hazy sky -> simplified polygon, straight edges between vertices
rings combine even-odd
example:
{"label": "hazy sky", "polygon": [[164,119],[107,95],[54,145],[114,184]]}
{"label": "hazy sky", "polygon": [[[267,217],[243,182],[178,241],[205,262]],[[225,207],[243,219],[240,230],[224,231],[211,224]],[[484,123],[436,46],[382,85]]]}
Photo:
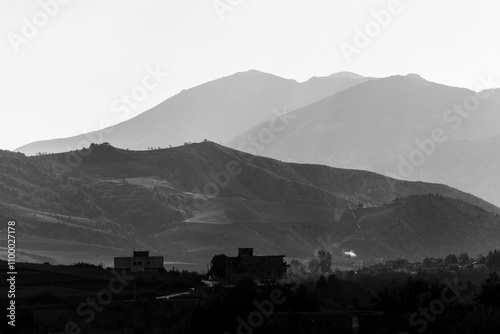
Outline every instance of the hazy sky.
{"label": "hazy sky", "polygon": [[[474,89],[479,85],[478,76],[492,75],[500,81],[499,67],[500,51],[500,25],[498,0],[402,0],[398,1],[338,0],[75,0],[54,7],[55,0],[0,0],[0,102],[1,114],[0,149],[13,149],[33,141],[71,136],[99,128],[103,118],[115,123],[124,120],[112,110],[112,103],[140,85],[155,67],[170,74],[157,84],[149,79],[147,94],[126,118],[131,118],[184,89],[236,72],[256,69],[299,81],[347,70],[364,75],[381,77],[397,74],[417,73],[431,81]],[[390,19],[382,15],[383,24],[376,24],[372,11],[378,11],[393,9]],[[357,48],[349,63],[341,50],[341,42]],[[355,40],[357,29],[370,31],[369,41]],[[44,14],[41,4],[45,4],[51,15]]]}

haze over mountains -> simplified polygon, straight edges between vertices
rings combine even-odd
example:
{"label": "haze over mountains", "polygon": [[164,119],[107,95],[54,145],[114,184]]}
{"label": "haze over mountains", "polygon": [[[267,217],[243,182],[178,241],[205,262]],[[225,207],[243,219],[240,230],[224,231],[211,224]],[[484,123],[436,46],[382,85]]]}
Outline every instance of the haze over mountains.
{"label": "haze over mountains", "polygon": [[[112,256],[129,254],[131,248],[138,249],[148,247],[151,251],[165,254],[166,261],[192,263],[204,267],[213,254],[232,253],[239,247],[254,247],[257,253],[281,253],[300,258],[310,257],[325,241],[339,263],[352,263],[352,259],[345,258],[343,250],[353,250],[359,258],[368,262],[383,258],[405,257],[415,259],[465,251],[474,254],[494,248],[500,237],[500,209],[478,198],[444,185],[394,180],[371,172],[340,169],[317,165],[289,163],[251,155],[209,142],[166,149],[142,151],[121,150],[108,145],[95,145],[84,151],[33,157],[5,151],[0,151],[0,216],[4,219],[17,219],[20,255],[31,261],[47,261],[55,263],[69,263],[77,261],[96,261],[110,263]],[[70,168],[66,165],[68,155],[81,155],[82,161]],[[234,171],[229,178],[223,177],[223,171]],[[366,208],[356,208],[360,200]]]}
{"label": "haze over mountains", "polygon": [[[451,87],[427,81],[416,74],[371,80],[353,73],[341,72],[327,77],[313,78],[303,83],[252,70],[209,82],[184,91],[136,117],[108,129],[74,137],[37,142],[16,149],[31,156],[39,152],[63,152],[89,146],[90,142],[108,142],[117,147],[133,149],[174,146],[206,139],[222,143],[240,150],[285,161],[323,164],[331,166],[369,170],[398,178],[443,183],[474,194],[500,206],[500,156],[497,144],[500,140],[500,89],[487,89],[476,98],[476,93],[464,88]],[[263,137],[269,129],[269,119],[278,118],[284,113],[289,113],[284,131],[273,131],[271,139]],[[257,141],[249,144],[250,137]]]}
{"label": "haze over mountains", "polygon": [[[36,142],[22,146],[15,150],[30,155],[34,155],[39,152],[57,153],[87,147],[92,142],[109,142],[118,147],[133,149],[145,149],[149,147],[164,147],[181,145],[185,142],[194,142],[206,139],[218,142],[225,142],[265,120],[275,116],[274,109],[281,113],[291,111],[322,99],[342,90],[368,80],[368,79],[353,73],[343,72],[326,77],[314,77],[304,83],[253,70],[221,78],[181,92],[153,108],[131,119],[112,127],[82,135],[72,137]],[[119,115],[123,114],[121,105],[116,111]]]}
{"label": "haze over mountains", "polygon": [[237,147],[281,160],[324,164],[339,167],[363,169],[410,180],[444,183],[479,196],[500,205],[500,188],[498,184],[500,177],[500,154],[498,148],[500,136],[500,103],[498,99],[499,90],[484,91],[479,94],[466,89],[446,86],[429,82],[415,75],[405,76],[397,76],[366,82],[345,90],[291,113],[293,119],[284,131],[274,134],[273,140],[265,145],[241,146],[246,138],[256,138],[268,125],[264,123],[239,136],[228,144],[232,147]]}

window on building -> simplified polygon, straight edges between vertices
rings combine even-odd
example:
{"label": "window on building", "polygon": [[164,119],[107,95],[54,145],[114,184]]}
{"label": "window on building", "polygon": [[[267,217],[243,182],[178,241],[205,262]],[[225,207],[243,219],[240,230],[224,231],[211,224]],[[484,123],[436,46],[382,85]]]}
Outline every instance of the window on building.
{"label": "window on building", "polygon": [[133,265],[137,265],[137,262],[135,261],[134,260]]}
{"label": "window on building", "polygon": [[147,261],[147,265],[150,265],[150,261]]}
{"label": "window on building", "polygon": [[139,260],[138,265],[142,265],[142,261],[140,261]]}

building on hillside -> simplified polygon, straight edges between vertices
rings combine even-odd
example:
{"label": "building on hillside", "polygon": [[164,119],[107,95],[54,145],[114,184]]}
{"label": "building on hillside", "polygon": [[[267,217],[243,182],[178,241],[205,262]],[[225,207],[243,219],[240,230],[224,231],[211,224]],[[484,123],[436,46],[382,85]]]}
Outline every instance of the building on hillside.
{"label": "building on hillside", "polygon": [[486,268],[486,264],[485,263],[481,263],[478,261],[476,261],[472,263],[472,267],[475,269],[482,269]]}
{"label": "building on hillside", "polygon": [[164,260],[163,256],[149,256],[149,251],[133,251],[133,257],[114,257],[114,268],[128,270],[132,272],[164,271]]}
{"label": "building on hillside", "polygon": [[223,270],[223,278],[229,282],[234,282],[246,279],[253,279],[254,281],[265,282],[275,281],[287,278],[287,268],[288,266],[284,260],[285,255],[273,255],[255,256],[253,253],[253,248],[238,248],[238,256],[234,257],[224,257],[223,263],[220,263]]}

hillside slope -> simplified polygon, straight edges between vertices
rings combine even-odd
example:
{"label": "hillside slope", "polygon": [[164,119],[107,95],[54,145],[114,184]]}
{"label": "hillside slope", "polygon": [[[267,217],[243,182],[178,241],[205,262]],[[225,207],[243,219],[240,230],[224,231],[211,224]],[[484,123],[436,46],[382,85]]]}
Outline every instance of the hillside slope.
{"label": "hillside slope", "polygon": [[[332,236],[340,249],[351,247],[367,260],[380,257],[419,256],[433,252],[441,254],[464,241],[463,251],[477,252],[485,250],[497,236],[499,208],[478,198],[443,185],[393,180],[371,172],[281,162],[277,160],[254,156],[209,142],[203,142],[169,149],[142,151],[130,151],[115,148],[109,145],[94,145],[85,151],[34,157],[27,157],[19,153],[1,152],[0,169],[0,214],[4,220],[17,219],[20,233],[26,234],[27,249],[58,261],[54,249],[41,249],[35,238],[93,244],[91,251],[96,254],[123,254],[125,248],[148,248],[152,251],[165,254],[167,261],[204,264],[216,253],[233,253],[236,248],[246,246],[255,248],[258,253],[281,253],[296,257],[309,257],[319,245],[318,239]],[[440,214],[425,216],[426,212],[446,212],[449,203],[459,203],[459,212],[467,212],[452,230],[457,231],[449,245],[434,244],[434,229],[428,226],[450,226],[456,217]],[[364,225],[367,214],[357,223],[345,218],[345,212],[357,206],[359,201],[384,218],[368,227]],[[441,202],[420,203],[415,199],[408,199],[408,210],[396,213],[393,202],[414,195],[426,195],[430,193],[442,195]],[[69,156],[82,156],[81,163],[68,168]],[[470,223],[476,230],[477,237],[467,239]],[[414,238],[419,226],[424,226],[423,240]],[[403,247],[410,237],[416,245],[407,250]],[[402,220],[412,228],[398,232]],[[360,246],[356,243],[359,238],[364,242]],[[100,245],[108,249],[96,249]]]}

